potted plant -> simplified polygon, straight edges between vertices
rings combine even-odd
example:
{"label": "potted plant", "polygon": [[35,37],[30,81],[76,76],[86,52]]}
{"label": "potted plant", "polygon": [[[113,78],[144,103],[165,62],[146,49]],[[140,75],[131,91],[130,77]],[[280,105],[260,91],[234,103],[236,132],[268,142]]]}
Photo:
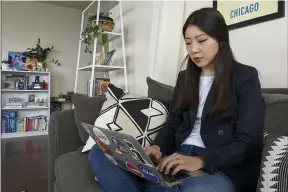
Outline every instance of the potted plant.
{"label": "potted plant", "polygon": [[5,59],[6,60],[2,60],[1,62],[2,68],[2,70],[9,70],[9,61]]}
{"label": "potted plant", "polygon": [[40,44],[40,38],[38,38],[35,48],[27,48],[28,51],[23,52],[23,55],[30,58],[32,60],[36,61],[37,63],[37,67],[41,67],[39,68],[44,69],[46,68],[46,64],[50,63],[54,63],[55,65],[59,66],[62,64],[57,60],[55,61],[54,57],[51,61],[47,61],[47,58],[49,54],[54,48],[54,46],[45,48],[45,50]]}
{"label": "potted plant", "polygon": [[111,17],[109,17],[109,12],[108,14],[100,13],[99,16],[99,25],[96,24],[96,19],[97,15],[90,16],[88,20],[89,22],[84,30],[81,35],[82,35],[83,42],[85,43],[85,53],[89,53],[92,54],[92,50],[90,48],[95,38],[98,38],[100,44],[104,45],[107,41],[108,39],[108,35],[103,32],[107,31],[109,32],[113,31],[115,23]]}

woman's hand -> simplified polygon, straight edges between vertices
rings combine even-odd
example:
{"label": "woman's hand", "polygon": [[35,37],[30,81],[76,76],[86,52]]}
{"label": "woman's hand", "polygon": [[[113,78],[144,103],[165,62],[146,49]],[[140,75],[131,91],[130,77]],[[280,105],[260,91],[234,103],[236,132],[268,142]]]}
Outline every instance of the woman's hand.
{"label": "woman's hand", "polygon": [[145,147],[144,146],[144,150],[147,156],[149,156],[152,161],[158,161],[162,156],[162,154],[160,150],[160,147],[156,145],[151,145],[153,146]]}
{"label": "woman's hand", "polygon": [[164,169],[166,175],[167,174],[168,174],[171,168],[174,168],[172,174],[173,175],[174,175],[181,170],[187,171],[190,172],[198,170],[204,167],[204,162],[202,158],[198,156],[187,156],[175,153],[163,159],[162,159],[158,165],[159,166],[157,166],[160,172],[163,172]]}

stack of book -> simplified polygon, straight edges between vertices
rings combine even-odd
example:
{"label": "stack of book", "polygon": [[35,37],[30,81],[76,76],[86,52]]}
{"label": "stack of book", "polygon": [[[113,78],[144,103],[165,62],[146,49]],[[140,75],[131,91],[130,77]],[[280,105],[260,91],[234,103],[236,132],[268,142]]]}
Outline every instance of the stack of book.
{"label": "stack of book", "polygon": [[18,112],[16,111],[10,111],[8,112],[2,112],[2,133],[11,133],[18,132],[37,131],[45,131],[47,128],[48,121],[48,117],[43,115],[36,116],[30,117],[19,118],[18,116]]}
{"label": "stack of book", "polygon": [[[106,91],[107,91],[107,88],[110,82],[110,79],[106,78],[95,78],[93,82],[92,92],[92,96],[104,96]],[[90,78],[88,81],[88,85],[87,90],[88,90],[87,94],[90,95]]]}

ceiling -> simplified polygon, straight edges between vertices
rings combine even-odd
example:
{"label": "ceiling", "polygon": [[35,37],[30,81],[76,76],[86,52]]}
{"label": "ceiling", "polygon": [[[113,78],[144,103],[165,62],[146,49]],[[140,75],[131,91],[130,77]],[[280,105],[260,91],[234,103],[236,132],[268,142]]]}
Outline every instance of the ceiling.
{"label": "ceiling", "polygon": [[92,2],[90,1],[41,1],[39,2],[47,3],[55,5],[60,6],[71,8],[80,9],[78,10],[83,10]]}

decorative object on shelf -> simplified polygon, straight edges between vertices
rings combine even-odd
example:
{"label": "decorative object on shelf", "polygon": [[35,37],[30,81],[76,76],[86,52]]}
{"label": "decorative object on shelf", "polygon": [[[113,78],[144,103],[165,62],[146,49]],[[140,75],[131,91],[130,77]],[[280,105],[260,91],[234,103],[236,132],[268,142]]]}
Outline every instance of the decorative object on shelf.
{"label": "decorative object on shelf", "polygon": [[32,89],[35,90],[42,90],[43,88],[43,82],[32,82]]}
{"label": "decorative object on shelf", "polygon": [[1,63],[1,69],[4,70],[10,70],[9,63],[9,61],[7,60],[2,60]]}
{"label": "decorative object on shelf", "polygon": [[103,65],[109,66],[110,64],[111,66],[111,60],[116,51],[115,49],[111,51],[107,53],[107,54],[103,63]]}
{"label": "decorative object on shelf", "polygon": [[26,102],[26,107],[29,108],[44,107],[46,106],[45,97],[35,97],[35,95],[34,94],[30,94],[29,96],[28,94],[28,102]]}
{"label": "decorative object on shelf", "polygon": [[[45,48],[44,50],[40,44],[40,38],[38,38],[35,48],[27,48],[27,51],[22,53],[24,56],[29,57],[29,59],[33,60],[37,62],[37,67],[38,67],[42,70],[40,71],[45,71],[46,65],[46,64],[50,63],[54,63],[56,66],[60,66],[62,64],[57,60],[55,61],[54,57],[51,61],[47,61],[48,56],[50,53],[54,48],[54,46]],[[28,67],[31,68],[31,67],[32,66]]]}
{"label": "decorative object on shelf", "polygon": [[35,81],[33,82],[39,83],[40,81],[40,76],[35,76]]}
{"label": "decorative object on shelf", "polygon": [[31,85],[27,85],[27,90],[33,90],[33,86]]}
{"label": "decorative object on shelf", "polygon": [[85,29],[81,34],[84,42],[86,46],[85,47],[85,53],[89,53],[92,54],[92,49],[91,51],[90,47],[93,43],[95,38],[97,38],[98,39],[100,44],[105,45],[108,39],[108,35],[103,32],[107,31],[109,32],[113,31],[115,23],[114,23],[113,19],[103,13],[100,13],[99,16],[99,25],[96,24],[96,19],[97,15],[92,15],[94,16],[89,17],[88,21],[89,21]]}
{"label": "decorative object on shelf", "polygon": [[4,108],[23,108],[23,103],[21,98],[14,97],[16,98],[9,98],[9,101],[5,104]]}
{"label": "decorative object on shelf", "polygon": [[43,81],[43,88],[44,90],[48,90],[48,85],[44,79]]}
{"label": "decorative object on shelf", "polygon": [[15,90],[15,83],[16,82],[7,80],[3,80],[1,81],[2,85],[2,88],[5,89]]}
{"label": "decorative object on shelf", "polygon": [[39,63],[41,62],[36,63],[36,61],[32,59],[28,58],[26,60],[26,70],[29,71],[41,71],[42,67],[40,67]]}
{"label": "decorative object on shelf", "polygon": [[8,51],[8,58],[9,68],[13,70],[25,71],[26,69],[26,55],[25,57],[24,53],[18,52]]}
{"label": "decorative object on shelf", "polygon": [[213,7],[222,13],[224,17],[229,29],[231,30],[252,25],[272,20],[281,18],[285,16],[285,1],[281,0],[259,1],[231,1],[217,0],[213,2]]}
{"label": "decorative object on shelf", "polygon": [[[105,53],[103,52],[99,52],[96,54],[95,65],[102,65],[104,61],[105,55]],[[91,66],[91,63],[90,64]]]}
{"label": "decorative object on shelf", "polygon": [[30,94],[29,96],[28,94],[28,103],[31,102],[35,102],[35,95],[34,94]]}

